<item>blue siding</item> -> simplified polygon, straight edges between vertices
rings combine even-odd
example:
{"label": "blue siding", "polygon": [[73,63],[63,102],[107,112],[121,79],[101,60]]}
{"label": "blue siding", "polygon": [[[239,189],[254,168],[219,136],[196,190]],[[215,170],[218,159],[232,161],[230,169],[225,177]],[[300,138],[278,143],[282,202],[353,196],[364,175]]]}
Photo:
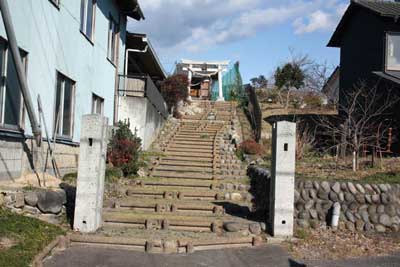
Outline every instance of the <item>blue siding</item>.
{"label": "blue siding", "polygon": [[[73,141],[79,142],[81,116],[91,112],[92,92],[105,99],[104,108],[104,114],[112,121],[113,115],[115,80],[115,67],[107,60],[108,30],[109,16],[112,15],[115,20],[119,21],[121,32],[120,36],[119,61],[118,72],[123,73],[124,59],[126,18],[120,15],[114,1],[108,0],[97,0],[94,40],[94,44],[90,43],[80,31],[80,0],[62,0],[58,10],[49,0],[14,0],[8,1],[19,46],[28,52],[28,83],[35,106],[37,95],[41,95],[44,111],[49,129],[53,129],[55,102],[56,70],[61,72],[76,82],[75,108]],[[7,40],[2,20],[0,26],[0,36]],[[31,134],[29,122],[27,118],[25,124],[26,133]]]}

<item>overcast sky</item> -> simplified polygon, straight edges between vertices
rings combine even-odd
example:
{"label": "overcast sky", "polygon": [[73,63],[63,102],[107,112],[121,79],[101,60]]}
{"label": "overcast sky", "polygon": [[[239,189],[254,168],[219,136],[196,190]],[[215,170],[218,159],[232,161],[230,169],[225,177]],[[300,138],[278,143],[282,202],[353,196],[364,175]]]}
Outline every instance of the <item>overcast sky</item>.
{"label": "overcast sky", "polygon": [[182,0],[141,0],[140,4],[146,18],[143,22],[131,21],[127,29],[132,32],[146,33],[156,50],[166,71],[171,72],[174,68],[174,63],[180,59],[211,60],[223,60],[240,61],[241,70],[245,83],[251,78],[260,74],[270,76],[277,65],[281,64],[290,57],[289,48],[293,48],[299,53],[306,53],[320,61],[326,61],[332,66],[338,63],[339,51],[334,48],[326,48],[327,43],[350,0]]}

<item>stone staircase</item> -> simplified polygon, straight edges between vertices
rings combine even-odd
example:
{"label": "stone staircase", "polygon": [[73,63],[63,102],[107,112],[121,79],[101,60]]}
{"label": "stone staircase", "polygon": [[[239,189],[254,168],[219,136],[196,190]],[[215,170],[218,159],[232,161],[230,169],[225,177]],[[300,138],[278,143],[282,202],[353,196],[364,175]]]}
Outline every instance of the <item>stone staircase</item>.
{"label": "stone staircase", "polygon": [[266,226],[252,217],[252,198],[249,179],[246,175],[246,168],[236,157],[234,147],[231,143],[229,134],[236,114],[236,104],[227,102],[215,103],[202,101],[203,113],[190,116],[186,116],[173,127],[169,128],[163,139],[158,141],[163,154],[153,161],[149,176],[136,181],[126,189],[125,197],[115,200],[111,208],[105,208],[103,212],[103,228],[96,235],[90,236],[75,235],[70,241],[77,244],[93,244],[105,246],[113,246],[150,252],[187,253],[199,250],[232,247],[245,247],[259,245],[266,241],[262,229]]}

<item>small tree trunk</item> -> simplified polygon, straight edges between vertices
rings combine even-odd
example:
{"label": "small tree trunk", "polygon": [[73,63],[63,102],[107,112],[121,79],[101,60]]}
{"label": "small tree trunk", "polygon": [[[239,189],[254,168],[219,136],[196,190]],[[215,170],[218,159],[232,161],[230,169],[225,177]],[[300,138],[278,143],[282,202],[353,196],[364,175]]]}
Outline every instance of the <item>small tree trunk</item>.
{"label": "small tree trunk", "polygon": [[357,170],[357,155],[356,151],[353,151],[353,172],[356,172]]}

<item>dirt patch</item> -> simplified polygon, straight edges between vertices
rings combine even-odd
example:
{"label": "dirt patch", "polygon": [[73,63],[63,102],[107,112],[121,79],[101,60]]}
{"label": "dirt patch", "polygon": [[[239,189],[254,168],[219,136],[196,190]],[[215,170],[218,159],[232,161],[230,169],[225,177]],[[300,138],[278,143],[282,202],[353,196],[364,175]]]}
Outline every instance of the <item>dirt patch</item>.
{"label": "dirt patch", "polygon": [[0,251],[9,249],[10,248],[16,245],[17,243],[16,241],[9,238],[4,237],[0,237]]}
{"label": "dirt patch", "polygon": [[389,255],[394,253],[400,251],[400,234],[398,233],[379,234],[375,233],[366,233],[352,232],[345,230],[334,231],[330,229],[321,229],[317,230],[300,230],[296,231],[296,235],[299,239],[294,242],[284,244],[295,258],[305,260],[331,260],[351,258],[370,256],[380,256]]}

